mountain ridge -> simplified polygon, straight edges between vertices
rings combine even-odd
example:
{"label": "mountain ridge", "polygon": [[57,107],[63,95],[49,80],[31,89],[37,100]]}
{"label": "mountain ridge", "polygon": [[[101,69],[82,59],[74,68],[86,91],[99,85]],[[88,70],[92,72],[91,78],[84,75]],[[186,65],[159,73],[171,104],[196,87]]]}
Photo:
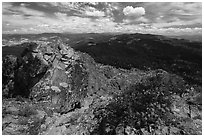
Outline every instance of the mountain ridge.
{"label": "mountain ridge", "polygon": [[[170,134],[183,135],[202,134],[202,90],[199,81],[200,72],[194,77],[199,79],[193,83],[189,82],[181,75],[169,72],[160,67],[166,62],[158,62],[158,68],[153,68],[145,56],[150,55],[149,59],[158,54],[156,61],[171,59],[167,53],[161,55],[155,51],[158,49],[163,49],[164,45],[159,46],[159,48],[150,52],[152,45],[158,46],[154,43],[167,44],[165,40],[155,41],[158,36],[145,35],[144,38],[140,38],[140,40],[132,35],[121,35],[117,36],[108,36],[104,38],[97,36],[91,40],[89,36],[81,38],[81,43],[76,43],[78,39],[71,41],[66,38],[55,37],[53,41],[49,37],[43,40],[41,38],[35,40],[31,39],[32,42],[21,43],[14,46],[6,46],[2,48],[3,54],[2,78],[3,76],[2,93],[3,97],[2,104],[2,134],[29,135],[53,135],[55,134],[78,135],[158,135]],[[182,63],[184,69],[191,60],[194,65],[198,64],[199,68],[193,68],[199,71],[200,55],[198,46],[186,45],[172,45],[170,40],[170,49],[187,49],[184,51],[191,51],[193,60],[186,58],[181,58],[183,54],[178,58],[189,61]],[[141,67],[127,66],[128,62],[126,62],[117,57],[127,57],[130,56],[129,64],[137,60],[136,65],[141,65]],[[104,55],[112,55],[116,59],[108,58],[103,58]],[[152,40],[151,44],[143,45],[147,40]],[[142,64],[151,67],[149,68],[143,68]],[[100,63],[97,57],[104,59]],[[117,65],[123,62],[122,67]],[[137,58],[133,58],[136,52]],[[182,68],[181,64],[176,65]],[[191,76],[193,73],[186,73]],[[102,46],[103,50],[99,50]],[[113,61],[110,63],[105,61]],[[188,70],[192,70],[191,66]],[[131,43],[128,46],[127,42]],[[15,50],[11,51],[12,47]],[[124,68],[125,65],[129,68]],[[23,48],[16,50],[21,47]]]}

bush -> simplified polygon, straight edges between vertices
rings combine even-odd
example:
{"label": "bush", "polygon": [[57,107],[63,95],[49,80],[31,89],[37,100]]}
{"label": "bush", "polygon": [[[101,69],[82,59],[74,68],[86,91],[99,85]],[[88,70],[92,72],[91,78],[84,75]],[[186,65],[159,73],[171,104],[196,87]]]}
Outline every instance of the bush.
{"label": "bush", "polygon": [[[156,130],[163,124],[167,124],[167,126],[174,126],[175,122],[171,121],[174,119],[166,119],[172,116],[170,108],[172,101],[171,95],[175,94],[181,94],[176,91],[180,90],[180,84],[172,82],[172,80],[175,81],[175,79],[170,78],[165,80],[166,75],[158,75],[150,77],[145,80],[141,83],[130,86],[128,89],[124,90],[122,94],[114,97],[114,101],[105,107],[105,109],[100,108],[95,111],[95,114],[98,119],[100,119],[98,131],[97,130],[93,131],[98,133],[96,134],[114,134],[116,129],[118,125],[128,126],[137,130],[136,134],[140,134],[144,130],[149,132],[151,135]],[[107,133],[106,125],[108,125],[114,129],[111,133]]]}

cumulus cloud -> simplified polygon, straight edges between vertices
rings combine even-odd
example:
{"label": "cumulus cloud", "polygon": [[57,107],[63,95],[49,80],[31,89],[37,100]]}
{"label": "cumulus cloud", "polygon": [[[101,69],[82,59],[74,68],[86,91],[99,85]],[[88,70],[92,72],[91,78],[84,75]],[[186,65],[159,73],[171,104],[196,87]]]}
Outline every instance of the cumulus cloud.
{"label": "cumulus cloud", "polygon": [[174,14],[183,15],[191,15],[189,16],[194,15],[201,15],[202,13],[202,9],[201,11],[202,7],[202,3],[198,2],[193,3],[185,2],[173,2],[168,6],[172,6],[170,7],[174,10],[171,10],[176,13]]}
{"label": "cumulus cloud", "polygon": [[84,15],[90,16],[101,17],[105,16],[105,13],[102,11],[100,11],[96,9],[93,7],[87,7],[84,13]]}
{"label": "cumulus cloud", "polygon": [[92,6],[95,6],[99,3],[95,2],[54,2],[52,3],[48,3],[52,6],[57,7],[59,11],[64,12],[70,12],[68,11],[72,10],[77,12],[73,14],[76,15],[77,15],[84,16],[82,15],[88,16],[101,17],[105,16],[105,13],[102,11],[98,10]]}
{"label": "cumulus cloud", "polygon": [[115,11],[119,11],[120,10],[120,6],[119,3],[113,2],[109,3],[111,2],[105,2],[101,3],[103,4],[105,8],[104,7],[107,18],[108,17],[113,17],[114,16],[113,12]]}
{"label": "cumulus cloud", "polygon": [[159,28],[172,27],[177,26],[184,27],[190,25],[201,24],[202,20],[200,19],[196,19],[187,21],[181,20],[177,18],[175,18],[175,20],[170,21],[172,22],[162,22],[152,23],[152,26]]}
{"label": "cumulus cloud", "polygon": [[72,10],[76,11],[80,11],[79,12],[83,10],[85,5],[88,3],[82,2],[46,2],[48,3],[39,4],[39,6],[45,6],[43,7],[48,6],[50,6],[55,8],[62,12],[68,12]]}
{"label": "cumulus cloud", "polygon": [[[148,10],[148,13],[151,13],[151,16],[147,15],[150,19],[151,17],[152,22],[165,23],[171,22],[175,19],[173,18],[177,18],[185,22],[186,21],[191,21],[200,18],[201,20],[202,16],[202,3],[198,2],[171,2],[173,3],[165,2],[159,2],[155,3],[151,2],[149,3],[145,3],[144,2],[143,7]],[[201,24],[203,23],[201,22],[200,22]]]}
{"label": "cumulus cloud", "polygon": [[132,6],[128,6],[124,8],[123,11],[124,15],[129,16],[139,17],[140,16],[145,15],[145,9],[142,7],[137,7],[133,8]]}
{"label": "cumulus cloud", "polygon": [[142,17],[137,18],[132,20],[133,19],[125,19],[124,18],[123,23],[128,23],[126,24],[131,23],[148,23],[149,21],[150,20],[146,18],[142,16]]}

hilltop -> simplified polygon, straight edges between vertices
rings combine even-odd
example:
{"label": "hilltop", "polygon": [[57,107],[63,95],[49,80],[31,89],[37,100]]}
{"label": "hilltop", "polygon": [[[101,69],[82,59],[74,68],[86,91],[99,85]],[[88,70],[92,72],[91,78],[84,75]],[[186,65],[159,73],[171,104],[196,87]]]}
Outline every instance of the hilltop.
{"label": "hilltop", "polygon": [[43,34],[39,35],[22,35],[17,36],[11,35],[3,37],[3,46],[2,77],[3,78],[2,91],[3,98],[2,105],[2,133],[20,135],[24,134],[28,135],[32,134],[49,135],[57,134],[78,135],[104,135],[124,134],[131,135],[157,135],[174,134],[178,135],[183,134],[187,135],[198,134],[202,134],[202,92],[201,88],[202,78],[202,58],[201,43],[175,39],[158,35],[136,34],[123,34],[119,35],[113,34]]}

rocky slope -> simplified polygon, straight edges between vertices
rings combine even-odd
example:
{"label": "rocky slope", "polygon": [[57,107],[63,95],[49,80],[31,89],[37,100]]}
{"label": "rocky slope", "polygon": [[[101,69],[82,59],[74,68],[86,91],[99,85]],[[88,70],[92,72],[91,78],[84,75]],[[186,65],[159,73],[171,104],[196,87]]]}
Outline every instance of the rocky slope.
{"label": "rocky slope", "polygon": [[197,84],[202,85],[202,42],[193,42],[186,40],[182,40],[170,38],[164,36],[147,34],[123,34],[121,35],[117,35],[113,36],[108,39],[101,42],[90,42],[86,44],[84,43],[73,46],[75,50],[87,53],[93,57],[96,62],[113,66],[126,69],[137,68],[141,70],[149,70],[162,69],[168,72],[175,74],[182,77],[187,82],[193,84]]}
{"label": "rocky slope", "polygon": [[4,55],[3,59],[2,78],[3,76],[2,93],[3,97],[2,106],[2,134],[16,135],[29,134],[52,135],[56,134],[63,135],[69,135],[73,134],[82,135],[97,135],[102,134],[112,135],[116,134],[129,135],[140,134],[144,135],[185,134],[202,134],[202,102],[201,87],[197,85],[190,85],[181,77],[177,75],[169,73],[161,69],[149,70],[144,71],[135,68],[130,70],[122,69],[107,65],[96,63],[92,57],[87,54],[81,52],[77,52],[72,48],[62,42],[54,43],[24,43],[16,46],[21,48],[17,54],[12,53]]}

